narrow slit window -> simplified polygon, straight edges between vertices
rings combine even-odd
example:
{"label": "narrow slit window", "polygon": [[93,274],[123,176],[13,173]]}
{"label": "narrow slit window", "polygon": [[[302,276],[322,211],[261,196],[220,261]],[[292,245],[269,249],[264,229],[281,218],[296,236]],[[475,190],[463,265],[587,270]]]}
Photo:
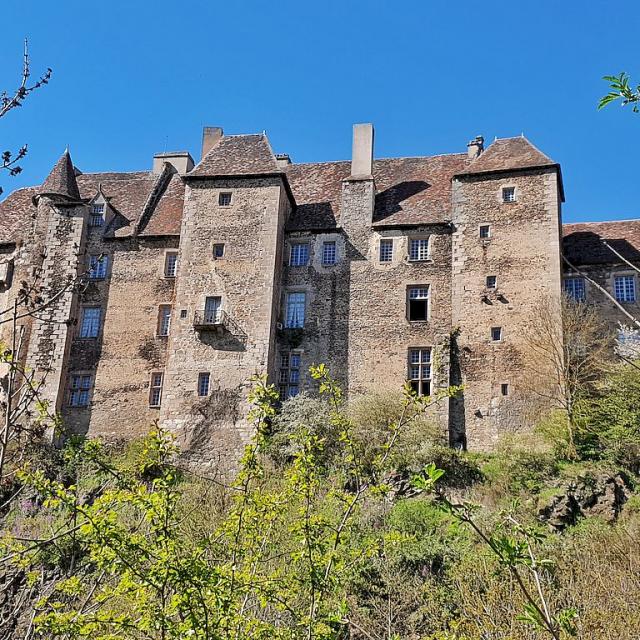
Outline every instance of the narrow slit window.
{"label": "narrow slit window", "polygon": [[501,394],[502,396],[506,396],[509,395],[509,385],[506,383],[502,383],[501,386]]}
{"label": "narrow slit window", "polygon": [[210,372],[201,372],[198,376],[197,392],[199,397],[204,397],[209,395],[210,385]]}
{"label": "narrow slit window", "polygon": [[409,382],[413,391],[419,396],[431,396],[432,370],[432,348],[410,348],[408,354],[408,374]]}
{"label": "narrow slit window", "polygon": [[149,394],[149,407],[160,407],[161,403],[163,386],[163,372],[154,372],[151,374]]}
{"label": "narrow slit window", "polygon": [[168,336],[170,329],[172,308],[171,305],[160,305],[158,313],[157,336]]}

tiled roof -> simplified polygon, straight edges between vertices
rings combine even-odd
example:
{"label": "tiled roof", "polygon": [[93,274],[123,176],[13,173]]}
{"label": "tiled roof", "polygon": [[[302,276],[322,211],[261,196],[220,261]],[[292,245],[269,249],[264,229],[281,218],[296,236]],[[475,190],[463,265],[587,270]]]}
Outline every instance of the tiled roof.
{"label": "tiled roof", "polygon": [[171,178],[147,223],[139,232],[139,236],[164,235],[180,235],[182,217],[185,191],[185,186],[184,182],[178,174],[174,173]]}
{"label": "tiled roof", "polygon": [[261,134],[249,135],[223,136],[186,177],[226,176],[249,175],[280,172],[266,135]]}
{"label": "tiled roof", "polygon": [[640,263],[640,220],[584,223],[563,224],[563,251],[569,261],[576,265],[595,264],[607,264],[624,263],[621,259],[604,244],[603,240],[626,259],[636,263]]}
{"label": "tiled roof", "polygon": [[469,163],[465,170],[459,172],[459,175],[465,175],[522,169],[534,167],[555,166],[553,161],[539,150],[524,137],[520,137],[497,139],[478,157]]}
{"label": "tiled roof", "polygon": [[[451,178],[469,164],[466,154],[452,154],[427,157],[387,159],[374,160],[373,171],[377,191],[373,223],[379,225],[393,225],[444,222],[451,220]],[[288,165],[285,169],[297,206],[296,211],[286,227],[290,230],[331,228],[339,224],[341,201],[342,180],[350,175],[350,161],[324,163]]]}
{"label": "tiled roof", "polygon": [[35,216],[36,208],[33,203],[33,198],[36,194],[38,188],[32,187],[17,190],[13,192],[0,203],[0,243],[11,243],[20,241],[28,232]]}
{"label": "tiled roof", "polygon": [[78,201],[80,197],[74,169],[68,150],[66,150],[60,158],[45,181],[38,190],[38,194],[43,195],[56,194],[64,197],[72,201]]}

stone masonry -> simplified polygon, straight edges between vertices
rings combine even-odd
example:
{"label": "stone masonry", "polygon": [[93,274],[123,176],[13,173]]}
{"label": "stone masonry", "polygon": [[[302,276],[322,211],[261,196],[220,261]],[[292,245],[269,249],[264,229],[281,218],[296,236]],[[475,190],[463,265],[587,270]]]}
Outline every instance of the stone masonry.
{"label": "stone masonry", "polygon": [[[439,402],[432,413],[453,446],[490,450],[506,432],[529,427],[534,418],[526,401],[526,383],[531,360],[525,337],[541,298],[559,301],[563,285],[572,296],[593,301],[613,324],[626,318],[591,281],[597,282],[637,316],[635,264],[640,263],[640,222],[561,225],[563,185],[559,166],[522,137],[498,139],[485,150],[481,137],[470,142],[465,153],[413,158],[375,159],[373,126],[355,125],[352,162],[295,164],[285,155],[275,156],[265,135],[227,136],[217,127],[205,128],[201,161],[195,165],[187,151],[157,154],[151,171],[127,173],[81,173],[66,152],[40,187],[21,189],[0,203],[0,303],[9,309],[22,283],[37,279],[44,299],[63,290],[42,314],[21,318],[27,340],[21,356],[44,382],[43,391],[69,431],[113,440],[137,438],[156,421],[175,432],[185,453],[199,466],[231,467],[251,435],[247,398],[252,376],[266,373],[284,398],[315,388],[307,369],[324,361],[351,397],[372,391],[398,390],[408,379],[418,393],[433,394],[451,384],[465,384],[461,397]],[[0,325],[0,340],[10,340],[7,323]]]}

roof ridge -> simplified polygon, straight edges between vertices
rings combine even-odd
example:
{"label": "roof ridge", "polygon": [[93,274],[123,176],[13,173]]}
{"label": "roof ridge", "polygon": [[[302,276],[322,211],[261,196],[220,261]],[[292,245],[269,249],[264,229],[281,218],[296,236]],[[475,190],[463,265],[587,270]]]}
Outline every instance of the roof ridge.
{"label": "roof ridge", "polygon": [[579,222],[563,222],[563,226],[576,225],[607,224],[613,224],[629,222],[640,222],[640,218],[626,218],[628,219],[614,220],[587,221]]}
{"label": "roof ridge", "polygon": [[[408,156],[386,157],[374,158],[372,162],[381,161],[406,160],[421,160],[441,157],[460,156],[466,158],[468,154],[461,152],[454,152],[450,153],[444,153],[431,155],[417,156]],[[321,165],[345,163],[351,163],[350,159],[345,160],[333,160],[309,162],[293,162],[290,166],[292,167],[310,165]]]}

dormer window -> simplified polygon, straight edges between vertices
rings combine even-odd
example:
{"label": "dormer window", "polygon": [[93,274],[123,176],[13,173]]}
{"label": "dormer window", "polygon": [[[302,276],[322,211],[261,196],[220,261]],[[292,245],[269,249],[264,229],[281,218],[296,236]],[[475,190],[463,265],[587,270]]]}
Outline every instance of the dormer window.
{"label": "dormer window", "polygon": [[91,207],[90,226],[95,227],[100,227],[104,225],[105,203],[93,203]]}
{"label": "dormer window", "polygon": [[226,207],[227,207],[231,206],[232,200],[232,193],[230,192],[220,192],[219,195],[219,206]]}
{"label": "dormer window", "polygon": [[504,203],[512,203],[516,201],[515,187],[504,187],[502,190],[502,199]]}

